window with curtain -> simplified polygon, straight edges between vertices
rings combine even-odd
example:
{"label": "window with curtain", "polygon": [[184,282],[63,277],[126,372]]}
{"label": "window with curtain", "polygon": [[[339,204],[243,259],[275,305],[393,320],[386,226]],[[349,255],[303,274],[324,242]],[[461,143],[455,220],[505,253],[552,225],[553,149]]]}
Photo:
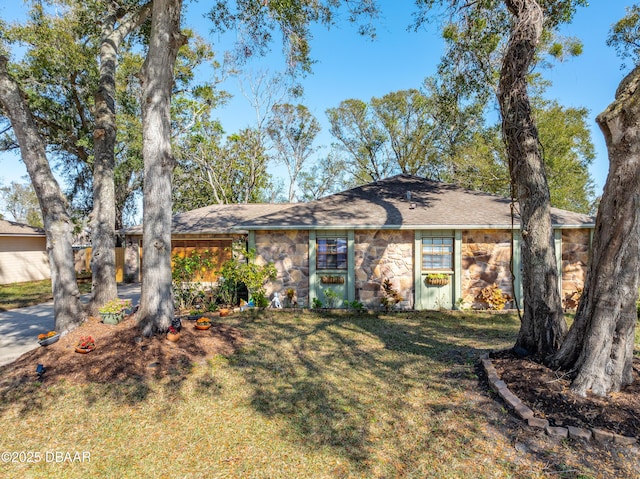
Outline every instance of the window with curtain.
{"label": "window with curtain", "polygon": [[453,238],[447,237],[431,237],[422,239],[422,270],[453,270]]}
{"label": "window with curtain", "polygon": [[347,242],[346,238],[320,238],[316,240],[317,270],[330,269],[347,269]]}

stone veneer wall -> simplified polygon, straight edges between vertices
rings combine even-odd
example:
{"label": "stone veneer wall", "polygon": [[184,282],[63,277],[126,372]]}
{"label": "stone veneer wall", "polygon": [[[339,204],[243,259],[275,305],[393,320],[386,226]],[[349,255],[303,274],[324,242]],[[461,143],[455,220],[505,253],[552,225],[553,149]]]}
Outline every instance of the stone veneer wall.
{"label": "stone veneer wall", "polygon": [[375,231],[355,231],[355,300],[362,302],[367,308],[380,308],[380,300],[383,296],[381,285],[385,279],[389,279],[394,287],[404,299],[398,306],[403,309],[412,309],[414,296],[414,275],[413,271],[414,239],[414,231],[407,231],[379,230]]}
{"label": "stone veneer wall", "polygon": [[280,292],[280,299],[284,298],[286,289],[293,288],[296,292],[296,298],[298,305],[304,307],[309,305],[309,235],[307,231],[256,231],[255,236],[257,259],[258,264],[273,262],[278,272],[278,277],[274,282],[267,284],[267,295],[271,299],[273,292]]}
{"label": "stone veneer wall", "polygon": [[[497,230],[462,230],[462,298],[465,306],[470,306],[476,308],[483,308],[487,305],[476,301],[476,297],[482,289],[495,283],[505,293],[513,297],[512,278],[510,269],[511,253],[511,231]],[[507,304],[508,308],[512,304]]]}
{"label": "stone veneer wall", "polygon": [[577,292],[581,292],[584,287],[590,251],[590,230],[586,229],[573,229],[571,230],[562,230],[562,297],[564,307],[573,309],[577,307],[577,300],[580,294],[573,296]]}

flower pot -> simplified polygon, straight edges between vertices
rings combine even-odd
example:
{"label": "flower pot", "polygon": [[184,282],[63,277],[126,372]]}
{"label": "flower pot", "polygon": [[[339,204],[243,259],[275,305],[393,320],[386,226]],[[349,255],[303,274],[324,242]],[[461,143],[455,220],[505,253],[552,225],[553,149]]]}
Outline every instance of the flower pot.
{"label": "flower pot", "polygon": [[60,339],[60,334],[56,334],[56,335],[43,339],[39,341],[40,346],[47,346],[56,342]]}
{"label": "flower pot", "polygon": [[177,342],[180,337],[180,333],[168,333],[166,337],[168,341]]}
{"label": "flower pot", "polygon": [[94,350],[96,348],[82,348],[76,347],[75,350],[76,353],[85,354],[86,354]]}
{"label": "flower pot", "polygon": [[196,329],[201,330],[208,330],[211,326],[211,324],[197,324],[196,322],[195,327]]}
{"label": "flower pot", "polygon": [[117,325],[124,317],[124,311],[122,311],[118,313],[100,313],[100,315],[104,324]]}
{"label": "flower pot", "polygon": [[443,286],[449,284],[449,279],[448,277],[446,278],[426,278],[426,282],[428,285],[432,285]]}

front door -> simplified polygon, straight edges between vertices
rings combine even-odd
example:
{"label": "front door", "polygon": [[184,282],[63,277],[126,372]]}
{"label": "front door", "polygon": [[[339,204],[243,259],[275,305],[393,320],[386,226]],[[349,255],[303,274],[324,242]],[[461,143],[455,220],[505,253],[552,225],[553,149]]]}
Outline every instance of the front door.
{"label": "front door", "polygon": [[421,241],[421,258],[420,305],[420,309],[453,309],[454,285],[454,266],[453,262],[454,252],[454,236],[444,235],[423,237]]}
{"label": "front door", "polygon": [[315,297],[324,307],[333,308],[340,308],[344,306],[344,302],[348,299],[349,278],[348,271],[348,235],[336,234],[324,236],[318,235],[315,241]]}

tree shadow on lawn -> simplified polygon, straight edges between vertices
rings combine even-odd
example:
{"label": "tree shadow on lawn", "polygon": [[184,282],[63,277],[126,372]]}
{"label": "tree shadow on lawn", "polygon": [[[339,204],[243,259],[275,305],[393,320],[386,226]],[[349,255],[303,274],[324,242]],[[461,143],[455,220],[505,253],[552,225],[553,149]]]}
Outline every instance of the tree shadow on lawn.
{"label": "tree shadow on lawn", "polygon": [[443,341],[446,336],[462,340],[475,333],[476,328],[445,324],[414,313],[405,314],[328,312],[312,315],[302,313],[297,320],[268,311],[247,321],[248,328],[259,330],[260,342],[254,342],[250,349],[237,355],[232,363],[253,387],[252,405],[261,415],[286,419],[287,427],[283,435],[304,443],[311,449],[328,446],[360,469],[370,469],[374,457],[390,454],[409,468],[425,459],[436,441],[452,442],[448,434],[456,434],[456,441],[466,441],[484,433],[478,417],[485,418],[484,406],[468,399],[467,388],[477,388],[476,361],[481,354],[493,348],[492,344],[474,339],[481,347]]}
{"label": "tree shadow on lawn", "polygon": [[[178,343],[168,342],[162,334],[143,339],[133,318],[116,325],[106,325],[95,319],[91,320],[50,346],[37,348],[23,355],[12,363],[0,368],[0,412],[11,405],[21,404],[21,414],[27,414],[42,407],[42,401],[50,401],[51,388],[44,394],[36,394],[44,386],[55,385],[63,381],[68,384],[90,386],[85,390],[89,405],[106,397],[122,404],[133,405],[146,401],[152,391],[151,383],[160,383],[169,397],[177,396],[183,384],[193,372],[194,364],[216,354],[233,355],[244,341],[241,331],[228,325],[216,323],[207,331],[198,331],[193,328],[193,324],[185,322]],[[82,336],[93,336],[97,349],[87,354],[77,354],[74,347]],[[219,390],[213,379],[208,378],[197,387],[215,392]],[[40,380],[36,373],[36,368],[39,363],[47,369]]]}

